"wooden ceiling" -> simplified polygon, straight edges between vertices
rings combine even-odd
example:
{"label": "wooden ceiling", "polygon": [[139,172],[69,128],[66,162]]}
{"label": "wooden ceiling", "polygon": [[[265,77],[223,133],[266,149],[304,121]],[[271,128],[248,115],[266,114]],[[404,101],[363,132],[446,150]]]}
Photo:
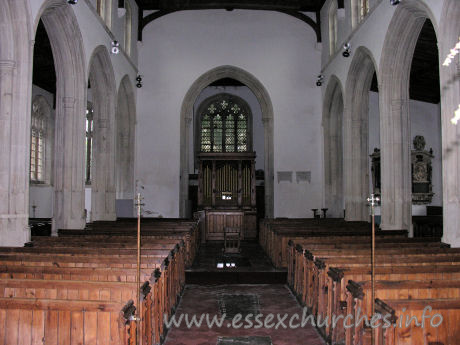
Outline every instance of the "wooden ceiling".
{"label": "wooden ceiling", "polygon": [[174,11],[187,10],[210,9],[226,9],[230,10],[235,9],[276,10],[300,11],[307,12],[315,12],[319,11],[326,0],[135,0],[141,10],[159,10]]}
{"label": "wooden ceiling", "polygon": [[40,19],[37,29],[35,40],[33,60],[33,83],[43,89],[53,94],[56,92],[56,75],[54,65],[54,61],[50,42],[42,21]]}
{"label": "wooden ceiling", "polygon": [[[317,36],[317,41],[321,43],[320,18],[319,13],[326,0],[136,0],[140,10],[138,34],[139,40],[142,40],[143,28],[151,22],[161,17],[178,11],[193,10],[222,9],[230,11],[238,9],[276,11],[290,15],[304,22],[312,27]],[[316,21],[307,16],[302,12],[311,12],[316,13]],[[156,11],[145,16],[143,14],[144,11]]]}

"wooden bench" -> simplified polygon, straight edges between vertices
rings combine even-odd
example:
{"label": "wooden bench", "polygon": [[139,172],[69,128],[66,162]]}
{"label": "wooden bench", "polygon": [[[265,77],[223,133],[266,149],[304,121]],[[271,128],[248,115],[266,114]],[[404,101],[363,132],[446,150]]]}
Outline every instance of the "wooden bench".
{"label": "wooden bench", "polygon": [[[411,343],[416,344],[443,345],[457,345],[460,338],[460,298],[451,299],[447,298],[445,299],[402,299],[394,300],[390,299],[383,301],[376,299],[376,312],[383,316],[387,315],[391,315],[390,320],[398,325],[397,327],[391,327],[384,329],[380,326],[376,331],[376,340],[375,345],[391,345],[407,343],[409,336]],[[425,324],[423,328],[415,325],[414,322],[405,327],[406,320],[415,317],[421,321],[424,309],[429,306],[433,309],[427,314],[431,315],[438,314],[442,316],[443,322],[437,327],[432,326],[430,320],[425,320]],[[367,336],[362,336],[362,344],[367,345],[371,344],[369,331],[367,331]],[[441,320],[437,318],[433,322],[434,326]],[[401,321],[403,327],[398,327]]]}
{"label": "wooden bench", "polygon": [[[445,299],[458,300],[460,297],[460,280],[451,280],[442,279],[438,280],[433,280],[387,281],[375,281],[375,297],[382,300],[426,300],[427,307],[431,300],[440,299]],[[372,301],[371,286],[370,282],[366,282],[358,283],[350,280],[347,286],[347,314],[353,315],[353,320],[358,320],[360,315],[365,316],[370,320],[372,316]],[[353,344],[362,344],[366,328],[364,323],[353,324],[354,327],[346,328],[345,337]]]}
{"label": "wooden bench", "polygon": [[[64,296],[70,303],[83,305],[86,300],[81,301],[77,298],[100,295],[97,289],[105,293],[105,297],[97,302],[114,303],[113,298],[117,292],[125,291],[119,294],[117,318],[122,307],[121,299],[131,298],[135,297],[136,285],[132,283],[136,278],[136,245],[133,237],[102,235],[108,241],[106,246],[97,246],[102,241],[99,235],[85,236],[84,241],[75,237],[41,239],[31,243],[32,247],[22,248],[0,248],[0,285],[5,296],[12,300],[23,299],[22,304],[29,306],[31,302],[22,296],[33,298],[40,304],[42,300],[47,300],[48,305],[58,305]],[[142,253],[141,277],[144,281],[144,292],[140,310],[143,320],[141,334],[144,338],[144,343],[159,344],[165,335],[163,316],[170,317],[185,282],[184,262],[185,258],[185,243],[183,233],[164,231],[166,238],[161,238],[159,242],[153,236],[144,242]],[[125,336],[123,344],[135,344],[135,323],[126,319],[128,326],[124,327]],[[45,297],[57,297],[53,301]],[[116,338],[113,343],[121,343]],[[100,344],[106,344],[101,339]]]}
{"label": "wooden bench", "polygon": [[[326,272],[331,273],[337,267],[345,266],[351,268],[361,265],[367,271],[359,273],[370,278],[370,251],[359,249],[359,245],[348,250],[333,248],[308,251],[304,252],[302,248],[297,247],[296,257],[290,257],[290,261],[298,260],[289,267],[295,267],[289,274],[291,285],[296,293],[300,296],[300,300],[310,307],[312,312],[316,316],[323,316],[340,313],[340,307],[343,300],[343,288],[340,283],[344,276],[333,279],[334,273],[327,277]],[[458,278],[460,272],[458,264],[458,250],[436,248],[436,246],[422,246],[418,248],[415,246],[411,249],[397,250],[393,251],[395,255],[394,259],[389,259],[382,255],[377,254],[378,269],[391,268],[399,260],[404,259],[406,264],[398,264],[409,272],[416,267],[427,269],[429,263],[445,263],[445,267],[456,267],[448,273],[435,273],[440,278],[446,277],[450,274]],[[322,334],[329,339],[333,338],[331,330],[325,329]],[[393,279],[400,279],[401,273],[394,275]],[[426,254],[432,254],[433,257],[425,259]],[[384,249],[387,254],[394,254],[388,249]],[[415,277],[421,272],[414,272]],[[386,274],[383,279],[389,279]],[[405,250],[406,254],[400,254]],[[378,254],[380,249],[376,249]],[[293,246],[291,242],[291,250]]]}

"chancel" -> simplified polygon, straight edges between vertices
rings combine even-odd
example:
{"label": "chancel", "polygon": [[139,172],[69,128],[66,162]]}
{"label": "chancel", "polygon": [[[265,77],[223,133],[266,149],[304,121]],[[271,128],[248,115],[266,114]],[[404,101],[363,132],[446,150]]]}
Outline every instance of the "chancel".
{"label": "chancel", "polygon": [[[460,124],[460,2],[456,0],[253,0],[245,1],[197,0],[0,0],[0,311],[0,345],[67,344],[173,345],[184,344],[233,344],[458,345],[460,309]],[[230,326],[192,328],[174,323],[184,315],[216,315]],[[360,315],[386,317],[394,327],[347,324],[342,320],[358,319]],[[425,327],[403,324],[409,318],[425,321]],[[304,317],[314,322],[302,327],[294,327]],[[279,315],[279,321],[265,318],[269,314]],[[323,322],[339,318],[335,326]]]}

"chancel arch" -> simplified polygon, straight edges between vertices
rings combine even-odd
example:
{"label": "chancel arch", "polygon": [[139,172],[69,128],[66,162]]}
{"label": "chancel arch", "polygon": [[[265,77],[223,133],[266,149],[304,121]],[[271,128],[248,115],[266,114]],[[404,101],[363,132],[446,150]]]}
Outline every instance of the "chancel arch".
{"label": "chancel arch", "polygon": [[348,74],[345,91],[344,128],[344,170],[345,192],[345,218],[349,221],[367,221],[369,217],[368,209],[366,200],[369,195],[369,93],[373,77],[376,70],[374,60],[370,52],[365,47],[360,47],[354,52],[353,59]]}
{"label": "chancel arch", "polygon": [[89,80],[91,88],[92,104],[94,113],[93,118],[93,140],[91,172],[91,221],[106,220],[116,220],[115,203],[116,194],[115,183],[115,119],[116,89],[114,72],[107,49],[103,46],[99,46],[94,51],[91,58],[89,68]]}
{"label": "chancel arch", "polygon": [[[119,87],[118,92],[116,116],[116,145],[115,168],[116,194],[117,203],[120,203],[118,209],[126,216],[130,213],[131,217],[133,212],[132,203],[134,196],[134,167],[135,145],[135,131],[136,113],[133,88],[127,74],[122,80]],[[131,201],[131,207],[129,207],[129,201]]]}
{"label": "chancel arch", "polygon": [[186,216],[186,203],[189,198],[188,192],[189,184],[189,172],[191,163],[189,158],[190,146],[190,127],[193,121],[193,108],[196,100],[205,87],[220,79],[229,78],[236,80],[245,85],[253,92],[261,107],[264,130],[264,166],[265,188],[265,215],[269,217],[273,216],[273,109],[271,101],[267,91],[263,85],[251,74],[237,67],[231,66],[221,66],[207,72],[198,78],[189,89],[182,104],[181,113],[181,156],[180,169],[181,173],[180,190],[180,216]]}
{"label": "chancel arch", "polygon": [[380,101],[381,169],[382,187],[381,210],[381,228],[385,230],[411,229],[412,219],[412,195],[411,150],[412,143],[410,130],[409,99],[409,87],[411,66],[417,41],[422,28],[428,18],[432,21],[436,32],[436,23],[426,5],[422,1],[408,0],[398,5],[392,18],[385,39],[379,69],[380,91]]}
{"label": "chancel arch", "polygon": [[324,148],[325,193],[325,207],[328,208],[328,213],[332,217],[343,217],[344,204],[343,185],[343,117],[344,105],[342,88],[340,82],[337,77],[332,76],[329,81],[324,98],[323,111],[323,126]]}

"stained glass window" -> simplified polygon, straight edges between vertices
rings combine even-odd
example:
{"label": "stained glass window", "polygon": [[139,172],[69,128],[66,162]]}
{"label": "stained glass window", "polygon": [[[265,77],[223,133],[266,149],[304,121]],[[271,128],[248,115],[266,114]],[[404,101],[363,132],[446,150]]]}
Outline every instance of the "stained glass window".
{"label": "stained glass window", "polygon": [[231,95],[224,94],[216,98],[205,106],[201,114],[200,131],[199,135],[200,141],[199,146],[201,152],[247,152],[250,148],[248,143],[249,129],[249,108],[242,103],[243,101]]}
{"label": "stained glass window", "polygon": [[44,182],[45,177],[44,174],[45,147],[46,127],[46,118],[42,112],[39,105],[34,103],[32,106],[31,129],[30,154],[30,180],[34,182]]}

